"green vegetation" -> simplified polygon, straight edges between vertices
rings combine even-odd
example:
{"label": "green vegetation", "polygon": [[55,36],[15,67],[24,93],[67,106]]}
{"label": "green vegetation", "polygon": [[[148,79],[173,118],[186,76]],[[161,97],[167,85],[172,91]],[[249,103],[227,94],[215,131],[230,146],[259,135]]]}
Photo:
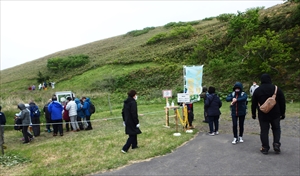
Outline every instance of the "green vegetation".
{"label": "green vegetation", "polygon": [[141,29],[143,30],[134,30],[127,33],[126,35],[129,35],[134,37],[147,33],[151,30],[155,29],[155,27],[147,27],[145,28]]}
{"label": "green vegetation", "polygon": [[59,58],[61,57],[48,59],[47,66],[47,68],[51,71],[60,72],[67,71],[71,69],[86,65],[89,61],[89,56],[85,55],[81,54],[83,55],[72,56],[68,56],[64,58]]}

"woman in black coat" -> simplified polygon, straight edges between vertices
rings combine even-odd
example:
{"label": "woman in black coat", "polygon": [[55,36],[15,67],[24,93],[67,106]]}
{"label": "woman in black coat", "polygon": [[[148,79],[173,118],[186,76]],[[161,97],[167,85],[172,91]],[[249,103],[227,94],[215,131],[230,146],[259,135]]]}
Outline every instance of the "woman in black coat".
{"label": "woman in black coat", "polygon": [[130,90],[128,93],[128,97],[124,102],[124,103],[122,111],[123,123],[125,127],[125,133],[129,136],[126,143],[123,147],[121,151],[121,152],[126,153],[130,147],[131,145],[132,149],[134,149],[138,148],[137,135],[141,133],[141,131],[139,128],[140,124],[139,123],[137,105],[136,101],[137,97],[137,92],[134,90]]}

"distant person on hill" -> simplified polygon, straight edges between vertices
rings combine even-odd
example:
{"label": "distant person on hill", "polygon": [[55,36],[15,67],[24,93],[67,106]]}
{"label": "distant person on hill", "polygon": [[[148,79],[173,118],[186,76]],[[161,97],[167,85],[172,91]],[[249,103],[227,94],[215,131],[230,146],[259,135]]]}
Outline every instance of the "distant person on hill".
{"label": "distant person on hill", "polygon": [[64,109],[67,109],[69,113],[69,118],[70,116],[71,123],[73,130],[73,132],[80,131],[80,130],[77,120],[77,104],[73,100],[72,98],[68,96],[67,99],[67,103],[68,101],[66,108]]}
{"label": "distant person on hill", "polygon": [[208,123],[209,121],[209,120],[207,116],[207,109],[205,107],[205,102],[208,92],[207,93],[207,88],[205,87],[203,87],[203,90],[201,94],[200,95],[201,99],[202,97],[204,101],[204,109],[203,107],[204,111],[204,120],[203,121],[204,123]]}
{"label": "distant person on hill", "polygon": [[57,101],[57,97],[55,96],[52,97],[52,102],[50,103],[48,107],[48,111],[49,111],[51,115],[51,119],[53,128],[53,136],[57,136],[58,131],[59,132],[61,137],[62,135],[63,137],[63,133],[62,122],[63,124],[62,118],[63,106]]}
{"label": "distant person on hill", "polygon": [[6,146],[4,144],[4,127],[6,123],[6,119],[5,114],[1,111],[2,109],[1,105],[0,108],[0,146],[2,146],[4,150],[5,148],[6,150]]}
{"label": "distant person on hill", "polygon": [[40,83],[38,88],[39,88],[40,91],[43,87],[41,83]]}
{"label": "distant person on hill", "polygon": [[81,98],[83,102],[83,106],[82,108],[84,112],[88,125],[89,126],[85,129],[87,130],[91,130],[93,129],[91,123],[90,119],[91,117],[91,113],[89,112],[90,106],[90,98],[83,97]]}
{"label": "distant person on hill", "polygon": [[55,82],[51,82],[52,89],[56,88],[55,87]]}
{"label": "distant person on hill", "polygon": [[46,128],[48,133],[51,133],[52,131],[50,127],[51,127],[51,115],[48,110],[48,107],[49,105],[52,101],[52,99],[49,99],[46,105],[44,106],[43,111],[45,115],[46,124]]}
{"label": "distant person on hill", "polygon": [[128,94],[128,98],[124,101],[122,112],[123,124],[125,127],[125,133],[129,136],[126,142],[121,151],[123,153],[127,153],[130,147],[133,149],[139,148],[138,147],[137,135],[142,133],[139,127],[140,127],[138,116],[138,112],[136,100],[137,100],[137,93],[135,90],[131,90],[126,94]]}
{"label": "distant person on hill", "polygon": [[253,85],[251,86],[249,91],[251,96],[253,96],[254,91],[259,87],[256,83],[257,82],[253,82]]}
{"label": "distant person on hill", "polygon": [[[238,142],[242,143],[244,142],[243,138],[244,128],[244,122],[246,114],[247,104],[246,106],[247,100],[247,95],[244,91],[243,93],[243,87],[242,83],[238,82],[236,82],[233,88],[233,92],[228,95],[226,99],[227,102],[231,102],[230,109],[231,107],[231,112],[233,127],[233,132],[234,138],[232,142],[232,144],[237,144]],[[239,137],[238,134],[237,130],[238,128],[238,121],[239,123]]]}
{"label": "distant person on hill", "polygon": [[218,129],[219,131],[219,120],[221,112],[220,109],[222,105],[222,103],[219,97],[215,93],[215,88],[213,87],[209,87],[208,92],[209,93],[205,101],[205,106],[207,110],[207,114],[209,121],[209,131],[210,129],[209,135],[213,136],[219,134]]}
{"label": "distant person on hill", "polygon": [[34,85],[32,85],[32,90],[35,90],[36,88],[36,86]]}
{"label": "distant person on hill", "polygon": [[269,143],[269,136],[270,124],[273,134],[273,148],[276,154],[281,152],[280,148],[281,144],[280,141],[281,133],[280,120],[283,120],[285,117],[286,107],[286,103],[284,94],[281,89],[277,87],[276,98],[276,103],[274,107],[267,113],[262,112],[258,107],[258,103],[261,105],[270,97],[274,94],[275,90],[275,85],[272,84],[271,77],[267,74],[263,74],[261,77],[261,85],[255,91],[252,98],[252,103],[251,107],[252,113],[252,118],[256,120],[256,110],[258,110],[258,116],[260,127],[260,136],[262,147],[260,151],[264,154],[268,154],[270,148]]}

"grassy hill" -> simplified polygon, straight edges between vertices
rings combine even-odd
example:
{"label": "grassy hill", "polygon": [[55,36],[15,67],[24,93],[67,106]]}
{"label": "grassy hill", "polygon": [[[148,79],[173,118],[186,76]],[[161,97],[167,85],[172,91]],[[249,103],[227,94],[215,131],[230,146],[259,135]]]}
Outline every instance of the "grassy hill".
{"label": "grassy hill", "polygon": [[[189,23],[169,23],[164,26],[154,27],[140,35],[144,30],[130,31],[126,34],[90,43],[73,48],[57,52],[21,65],[1,71],[1,103],[4,108],[9,109],[14,108],[17,103],[22,102],[26,103],[33,98],[39,105],[44,104],[55,91],[70,90],[74,91],[77,96],[88,96],[95,100],[97,106],[107,105],[109,97],[114,106],[119,106],[125,97],[128,90],[133,88],[138,91],[142,103],[153,103],[162,101],[162,89],[172,89],[175,93],[181,91],[183,86],[183,76],[182,71],[183,65],[204,65],[203,85],[209,86],[214,85],[220,94],[225,94],[229,92],[234,82],[239,81],[243,83],[246,91],[254,80],[259,82],[259,75],[264,72],[269,71],[275,83],[283,88],[285,92],[293,92],[300,89],[299,66],[299,37],[300,30],[299,25],[300,13],[299,3],[288,2],[270,8],[260,10],[254,29],[250,30],[249,25],[238,26],[238,31],[235,26],[248,17],[254,18],[255,10],[236,15],[228,19],[221,18],[229,14],[221,14],[217,17],[212,17]],[[79,55],[88,56],[89,60],[87,64],[74,68],[63,68],[53,71],[47,67],[48,61],[54,58],[64,58]],[[38,85],[37,79],[39,72],[51,79],[47,80],[56,82],[56,88],[45,91],[35,91],[31,92],[26,89],[33,84]],[[267,29],[274,31],[268,43],[276,43],[276,45],[263,48],[254,48],[256,42],[265,37]],[[256,61],[259,55],[254,55],[261,52],[265,55],[264,62]],[[291,94],[289,99],[297,99],[298,95]],[[281,52],[274,54],[273,49]]]}

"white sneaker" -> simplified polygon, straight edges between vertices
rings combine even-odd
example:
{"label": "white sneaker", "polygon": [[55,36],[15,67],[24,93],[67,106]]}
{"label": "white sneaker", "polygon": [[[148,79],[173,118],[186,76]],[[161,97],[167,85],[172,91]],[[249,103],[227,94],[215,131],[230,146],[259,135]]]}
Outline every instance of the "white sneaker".
{"label": "white sneaker", "polygon": [[214,136],[216,134],[214,132],[210,132],[208,133],[210,136]]}
{"label": "white sneaker", "polygon": [[242,143],[244,142],[242,138],[243,137],[239,137],[239,142]]}
{"label": "white sneaker", "polygon": [[128,153],[126,151],[122,150],[120,151],[125,154],[126,153]]}
{"label": "white sneaker", "polygon": [[234,145],[238,142],[237,139],[238,138],[234,138],[232,142],[233,145],[234,143]]}
{"label": "white sneaker", "polygon": [[214,133],[217,135],[220,133],[217,131]]}

